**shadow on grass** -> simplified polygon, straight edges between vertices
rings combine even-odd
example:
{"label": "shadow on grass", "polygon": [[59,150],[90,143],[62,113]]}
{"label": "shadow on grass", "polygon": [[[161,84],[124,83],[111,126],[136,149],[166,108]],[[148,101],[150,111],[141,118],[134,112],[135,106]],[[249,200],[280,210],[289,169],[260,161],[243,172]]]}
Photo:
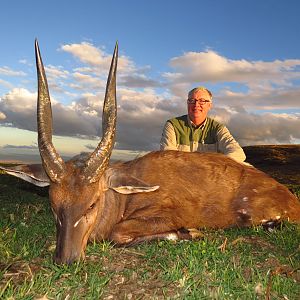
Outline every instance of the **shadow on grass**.
{"label": "shadow on grass", "polygon": [[39,187],[20,179],[19,178],[4,174],[0,174],[0,193],[2,194],[8,193],[12,193],[12,188],[17,192],[25,191],[28,192],[35,194],[41,197],[48,197],[48,193],[49,189],[48,187]]}

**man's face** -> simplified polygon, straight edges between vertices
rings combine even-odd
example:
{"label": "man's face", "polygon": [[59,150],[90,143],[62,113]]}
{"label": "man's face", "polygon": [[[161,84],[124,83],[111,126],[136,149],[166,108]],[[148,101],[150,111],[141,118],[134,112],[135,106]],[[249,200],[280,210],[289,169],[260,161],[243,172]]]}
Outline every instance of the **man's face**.
{"label": "man's face", "polygon": [[205,120],[210,109],[212,105],[211,100],[211,98],[209,94],[206,90],[199,90],[190,95],[189,99],[187,100],[188,112],[189,117],[195,125],[200,125]]}

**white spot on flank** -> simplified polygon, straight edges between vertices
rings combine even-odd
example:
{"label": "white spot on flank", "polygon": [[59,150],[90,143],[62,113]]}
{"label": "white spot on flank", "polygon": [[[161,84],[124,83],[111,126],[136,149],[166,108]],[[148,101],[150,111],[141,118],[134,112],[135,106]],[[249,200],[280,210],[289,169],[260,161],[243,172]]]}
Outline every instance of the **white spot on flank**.
{"label": "white spot on flank", "polygon": [[275,217],[276,220],[278,220],[282,217],[278,215],[278,216]]}
{"label": "white spot on flank", "polygon": [[243,200],[244,201],[248,201],[248,197],[243,197],[242,201]]}
{"label": "white spot on flank", "polygon": [[253,189],[253,192],[258,193],[257,189]]}
{"label": "white spot on flank", "polygon": [[168,240],[174,240],[172,241],[178,240],[178,237],[176,233],[171,233],[167,235],[166,238]]}

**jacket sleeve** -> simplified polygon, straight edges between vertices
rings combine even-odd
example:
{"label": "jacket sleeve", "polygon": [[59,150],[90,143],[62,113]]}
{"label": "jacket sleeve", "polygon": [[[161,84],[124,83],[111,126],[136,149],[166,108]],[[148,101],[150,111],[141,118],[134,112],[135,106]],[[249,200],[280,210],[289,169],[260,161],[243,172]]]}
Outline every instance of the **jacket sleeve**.
{"label": "jacket sleeve", "polygon": [[160,150],[178,150],[175,131],[173,125],[169,122],[167,121],[164,127],[161,140],[160,143]]}
{"label": "jacket sleeve", "polygon": [[239,162],[243,162],[246,158],[246,156],[242,148],[241,147],[231,134],[228,129],[224,126],[223,127],[219,129],[217,133],[218,147],[219,152],[220,152]]}

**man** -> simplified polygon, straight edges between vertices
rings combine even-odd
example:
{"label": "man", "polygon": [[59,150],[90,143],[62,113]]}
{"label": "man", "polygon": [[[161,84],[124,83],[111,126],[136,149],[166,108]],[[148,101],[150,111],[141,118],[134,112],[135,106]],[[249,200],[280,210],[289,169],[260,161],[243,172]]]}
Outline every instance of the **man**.
{"label": "man", "polygon": [[163,132],[160,144],[161,150],[175,150],[191,152],[199,151],[200,152],[219,152],[224,154],[239,162],[243,162],[246,157],[243,150],[224,125],[209,117],[207,115],[212,106],[212,93],[207,89],[203,87],[198,87],[191,90],[188,94],[187,104],[188,114],[171,119],[166,122]]}

